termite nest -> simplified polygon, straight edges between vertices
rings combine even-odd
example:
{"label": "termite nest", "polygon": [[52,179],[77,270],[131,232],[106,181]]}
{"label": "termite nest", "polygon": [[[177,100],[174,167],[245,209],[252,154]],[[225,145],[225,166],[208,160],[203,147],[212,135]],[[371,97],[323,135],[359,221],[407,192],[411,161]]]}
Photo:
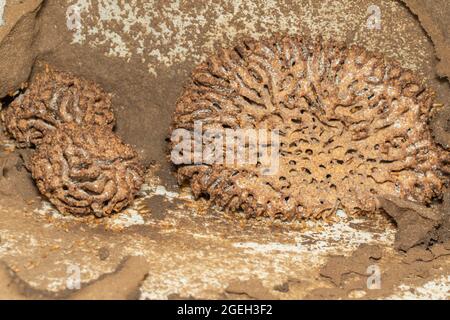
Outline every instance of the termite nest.
{"label": "termite nest", "polygon": [[[296,36],[280,36],[259,40],[250,39],[242,41],[234,47],[222,49],[194,69],[191,80],[184,90],[176,105],[171,130],[182,129],[194,132],[195,122],[201,123],[203,132],[212,129],[251,129],[271,131],[278,130],[279,137],[278,170],[271,174],[263,174],[259,161],[253,164],[196,162],[188,162],[175,165],[179,184],[189,183],[196,196],[207,195],[217,206],[230,211],[241,211],[250,217],[265,216],[286,219],[330,219],[339,208],[350,214],[369,214],[377,211],[377,196],[393,195],[425,205],[441,198],[448,182],[450,154],[434,141],[428,123],[433,106],[434,93],[412,72],[404,69],[397,63],[357,46],[348,46],[335,42]],[[194,149],[189,149],[187,159],[194,159]],[[171,141],[171,151],[175,150],[178,141]],[[209,143],[203,140],[203,149]]]}

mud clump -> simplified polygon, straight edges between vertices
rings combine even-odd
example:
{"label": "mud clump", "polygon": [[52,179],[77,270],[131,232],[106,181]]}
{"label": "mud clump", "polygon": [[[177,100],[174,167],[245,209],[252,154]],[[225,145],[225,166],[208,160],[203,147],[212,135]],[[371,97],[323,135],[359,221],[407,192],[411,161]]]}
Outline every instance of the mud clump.
{"label": "mud clump", "polygon": [[[265,40],[246,40],[232,48],[222,49],[193,71],[192,78],[177,103],[171,130],[181,129],[193,131],[195,122],[201,122],[203,132],[210,129],[252,129],[279,130],[279,169],[275,174],[263,175],[258,164],[191,162],[177,165],[177,175],[180,183],[189,182],[196,196],[208,195],[216,205],[232,211],[242,210],[249,216],[267,216],[288,219],[329,218],[340,208],[351,214],[377,212],[377,196],[391,195],[425,205],[442,198],[444,188],[448,183],[450,153],[434,143],[428,123],[433,106],[434,94],[411,71],[403,69],[397,63],[359,47],[292,36],[278,36]],[[194,151],[187,158],[195,158]],[[207,142],[203,141],[203,148],[207,148]],[[176,148],[173,140],[170,148]]]}
{"label": "mud clump", "polygon": [[137,158],[137,154],[129,145],[125,144],[108,128],[99,126],[80,126],[73,123],[63,125],[47,134],[30,160],[32,174],[41,193],[47,197],[58,209],[61,213],[79,215],[94,214],[99,217],[106,216],[119,211],[132,202],[142,183],[144,171]]}
{"label": "mud clump", "polygon": [[93,82],[77,77],[65,72],[59,72],[47,66],[45,71],[37,75],[25,92],[19,96],[3,111],[1,115],[7,131],[16,141],[20,147],[28,147],[38,145],[42,140],[46,133],[54,129],[59,125],[65,123],[89,124],[102,125],[113,128],[115,120],[111,105],[111,96]]}

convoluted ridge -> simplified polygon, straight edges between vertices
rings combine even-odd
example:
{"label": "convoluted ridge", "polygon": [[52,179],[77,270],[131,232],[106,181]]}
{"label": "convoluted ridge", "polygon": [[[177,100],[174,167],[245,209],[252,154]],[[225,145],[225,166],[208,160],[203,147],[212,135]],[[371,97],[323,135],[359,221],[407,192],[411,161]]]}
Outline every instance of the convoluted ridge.
{"label": "convoluted ridge", "polygon": [[217,205],[229,210],[242,210],[249,216],[278,216],[282,218],[326,218],[343,208],[348,214],[376,212],[376,195],[388,194],[426,204],[441,197],[449,175],[449,152],[434,143],[427,123],[433,103],[433,93],[422,84],[413,73],[379,55],[355,46],[349,47],[331,42],[293,37],[276,37],[266,40],[247,40],[233,48],[220,50],[193,71],[191,83],[187,86],[177,103],[172,129],[194,130],[194,122],[201,121],[203,131],[213,128],[237,129],[242,128],[280,130],[279,170],[273,174],[263,176],[258,164],[235,165],[201,162],[177,165],[177,174],[180,182],[189,181],[195,195],[207,194]]}
{"label": "convoluted ridge", "polygon": [[111,106],[111,97],[96,84],[65,72],[60,72],[47,67],[45,71],[37,75],[27,90],[13,101],[2,113],[2,118],[7,130],[22,148],[40,144],[46,132],[53,130],[60,124],[73,122],[79,124],[89,124],[104,125],[112,128],[114,124],[114,116]]}
{"label": "convoluted ridge", "polygon": [[128,145],[123,143],[109,128],[101,126],[81,126],[72,123],[62,125],[47,134],[31,158],[31,168],[32,174],[41,193],[47,197],[57,208],[61,213],[79,215],[94,214],[99,217],[109,215],[120,210],[131,203],[143,182],[143,169],[138,161],[136,152]]}

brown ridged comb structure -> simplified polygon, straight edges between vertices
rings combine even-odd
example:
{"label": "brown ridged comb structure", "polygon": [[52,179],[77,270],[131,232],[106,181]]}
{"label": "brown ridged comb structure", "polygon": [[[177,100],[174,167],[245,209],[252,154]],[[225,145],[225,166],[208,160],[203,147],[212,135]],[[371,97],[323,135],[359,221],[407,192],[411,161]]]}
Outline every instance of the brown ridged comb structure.
{"label": "brown ridged comb structure", "polygon": [[111,107],[111,96],[95,83],[72,75],[66,72],[59,72],[47,66],[45,71],[38,74],[24,93],[18,96],[2,113],[2,118],[6,129],[20,147],[28,147],[38,145],[48,131],[54,130],[57,126],[63,123],[92,124],[113,127],[115,120],[112,108]]}
{"label": "brown ridged comb structure", "polygon": [[[203,132],[210,129],[237,129],[241,128],[279,130],[280,143],[279,154],[279,171],[269,175],[262,174],[258,163],[245,165],[201,162],[177,164],[177,175],[180,183],[189,182],[195,195],[208,195],[216,205],[231,211],[241,210],[249,216],[266,216],[287,219],[329,218],[340,208],[351,214],[377,212],[376,197],[383,194],[393,195],[426,205],[441,197],[448,180],[450,154],[433,141],[428,122],[433,104],[434,94],[411,72],[377,54],[356,46],[348,46],[319,39],[312,40],[294,36],[277,36],[270,39],[243,41],[235,47],[220,50],[193,70],[191,81],[185,88],[177,103],[171,130],[183,129],[193,132],[195,122],[201,122]],[[173,140],[170,147],[174,150],[176,144]]]}
{"label": "brown ridged comb structure", "polygon": [[47,133],[42,142],[37,148],[31,159],[30,163],[32,174],[40,191],[63,214],[85,215],[94,214],[99,217],[106,216],[119,211],[132,202],[143,181],[144,170],[138,160],[137,154],[132,147],[124,143],[108,128],[104,126],[79,126],[74,123],[69,123]]}

